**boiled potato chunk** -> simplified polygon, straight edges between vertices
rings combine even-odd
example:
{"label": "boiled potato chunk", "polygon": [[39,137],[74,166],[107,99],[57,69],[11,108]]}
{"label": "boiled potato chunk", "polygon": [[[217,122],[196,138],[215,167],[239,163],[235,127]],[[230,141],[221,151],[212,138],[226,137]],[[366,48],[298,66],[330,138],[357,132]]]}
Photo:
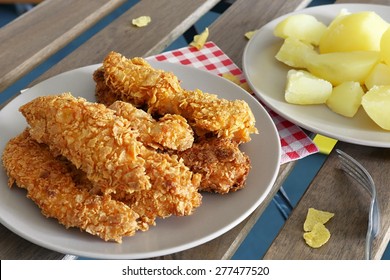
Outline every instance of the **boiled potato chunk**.
{"label": "boiled potato chunk", "polygon": [[380,51],[382,60],[388,65],[390,65],[390,28],[388,28],[383,34],[381,39],[380,46],[381,50]]}
{"label": "boiled potato chunk", "polygon": [[295,104],[305,105],[316,104],[321,104],[325,103],[328,98],[331,94],[332,90],[332,86],[329,82],[319,78],[304,70],[295,70],[293,69],[288,71],[287,78],[287,83],[285,93],[285,99],[288,103]]}
{"label": "boiled potato chunk", "polygon": [[319,49],[320,53],[340,52],[357,51],[380,51],[380,43],[382,35],[389,27],[389,23],[382,19],[379,15],[374,12],[368,11],[360,12],[343,15],[334,22],[331,23],[321,38],[319,44]]}
{"label": "boiled potato chunk", "polygon": [[304,42],[318,46],[320,39],[327,28],[326,25],[316,19],[314,16],[305,14],[298,14],[289,16],[277,24],[274,30],[274,35],[281,38],[285,39],[289,37],[295,38]]}
{"label": "boiled potato chunk", "polygon": [[362,105],[364,109],[370,118],[377,124],[382,128],[386,130],[390,130],[390,86],[374,86],[363,96],[362,101]]}
{"label": "boiled potato chunk", "polygon": [[293,37],[289,37],[285,39],[283,44],[276,55],[275,58],[280,61],[291,67],[298,68],[306,68],[307,66],[306,60],[307,61],[311,55],[316,55],[317,53],[312,45],[303,42]]}
{"label": "boiled potato chunk", "polygon": [[335,86],[347,81],[356,81],[363,84],[366,78],[375,65],[379,60],[379,52],[375,51],[354,51],[352,52],[339,52],[323,54],[319,54],[315,56],[311,56],[310,60],[307,63],[307,68],[312,74],[317,76],[330,82]]}
{"label": "boiled potato chunk", "polygon": [[342,115],[346,117],[353,117],[357,112],[361,104],[362,97],[364,93],[364,91],[361,86],[360,83],[351,81],[349,82],[345,82],[333,88],[332,94],[330,96],[327,100],[326,103],[329,108],[336,113]]}
{"label": "boiled potato chunk", "polygon": [[367,89],[371,89],[374,86],[386,85],[390,85],[390,66],[386,65],[388,64],[378,63],[369,74],[366,79],[365,82]]}

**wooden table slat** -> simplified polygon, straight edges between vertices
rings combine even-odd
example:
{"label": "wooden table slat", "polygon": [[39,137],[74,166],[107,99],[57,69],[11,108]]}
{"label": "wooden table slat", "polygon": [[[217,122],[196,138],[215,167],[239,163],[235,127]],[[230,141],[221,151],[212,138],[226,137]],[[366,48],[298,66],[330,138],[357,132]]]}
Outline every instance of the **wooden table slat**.
{"label": "wooden table slat", "polygon": [[[218,0],[192,0],[184,1],[162,0],[157,1],[149,0],[142,0],[129,10],[119,17],[113,22],[82,45],[78,49],[37,79],[34,83],[47,79],[47,78],[65,71],[92,64],[101,63],[108,52],[114,50],[126,56],[131,57],[139,56],[144,57],[159,53],[180,36],[198,20],[202,16],[220,1]],[[140,16],[150,16],[152,20],[148,26],[142,28],[136,27],[131,24],[131,20]],[[171,12],[175,10],[181,13]]]}
{"label": "wooden table slat", "polygon": [[242,65],[242,58],[245,47],[248,41],[244,36],[246,32],[258,29],[273,19],[307,5],[311,1],[303,0],[275,1],[270,6],[270,1],[246,0],[236,0],[233,6],[231,7],[220,16],[216,22],[211,25],[209,40],[215,42],[241,69]]}
{"label": "wooden table slat", "polygon": [[39,4],[30,11],[0,29],[0,60],[2,64],[0,68],[0,93],[16,81],[52,55],[89,28],[98,21],[125,2],[125,0],[101,0],[89,1],[87,6],[84,1],[76,0],[54,0],[50,1],[45,1]]}

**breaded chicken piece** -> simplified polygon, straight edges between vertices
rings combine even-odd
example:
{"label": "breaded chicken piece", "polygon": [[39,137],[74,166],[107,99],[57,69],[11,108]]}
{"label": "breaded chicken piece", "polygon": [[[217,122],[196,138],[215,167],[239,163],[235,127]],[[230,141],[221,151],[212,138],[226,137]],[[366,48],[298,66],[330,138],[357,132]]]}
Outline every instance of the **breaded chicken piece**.
{"label": "breaded chicken piece", "polygon": [[[182,89],[176,76],[171,73],[152,68],[144,59],[138,57],[132,59],[128,59],[118,53],[110,52],[103,62],[103,68],[97,69],[98,73],[93,74],[96,82],[97,80],[96,95],[99,102],[109,102],[114,99],[132,103],[137,107],[147,107],[148,112],[154,115],[178,114],[186,118],[189,123],[193,128],[198,136],[202,136],[209,133],[214,134],[221,138],[227,138],[239,143],[248,142],[252,133],[257,133],[254,115],[246,102],[241,100],[231,101],[219,98],[213,94],[205,93],[199,90],[191,91]],[[102,85],[102,76],[101,71],[104,71],[104,79],[105,85]],[[109,91],[105,86],[109,87]]]}
{"label": "breaded chicken piece", "polygon": [[224,194],[242,189],[245,185],[246,180],[251,167],[249,157],[239,149],[238,144],[227,139],[215,138],[208,139],[201,139],[198,143],[194,143],[190,149],[180,152],[175,153],[184,160],[185,165],[189,167],[191,171],[202,175],[202,179],[199,190]]}
{"label": "breaded chicken piece", "polygon": [[[177,100],[172,99],[172,95],[182,91],[178,78],[172,73],[154,69],[147,61],[140,57],[128,59],[116,52],[110,52],[106,57],[103,62],[102,70],[105,83],[111,91],[115,93],[117,100],[129,102],[138,107],[147,107],[149,110],[151,106],[159,104],[165,109],[160,111],[170,111],[168,112],[161,112],[160,116],[167,113],[176,114],[179,112],[173,112],[174,108],[178,107]],[[169,103],[173,101],[177,101],[174,105]],[[151,111],[156,113],[156,110]]]}
{"label": "breaded chicken piece", "polygon": [[100,237],[106,241],[113,240],[120,243],[123,236],[133,236],[137,230],[146,230],[142,223],[138,223],[139,215],[124,203],[114,200],[108,195],[103,196],[93,195],[88,192],[88,182],[84,180],[75,183],[74,177],[75,173],[67,161],[54,157],[47,146],[34,141],[26,129],[22,134],[10,140],[7,144],[2,156],[3,164],[9,177],[9,187],[15,183],[20,187],[27,190],[27,196],[39,206],[44,216],[56,219],[67,228],[76,227],[93,235]]}
{"label": "breaded chicken piece", "polygon": [[[150,177],[151,189],[132,193],[123,197],[119,194],[114,196],[129,205],[138,213],[153,223],[156,217],[164,218],[174,215],[178,216],[191,215],[195,208],[201,206],[201,196],[198,190],[201,177],[199,174],[193,174],[176,155],[170,155],[146,149],[142,149],[140,153],[145,161],[146,174]],[[116,114],[130,121],[133,127],[139,131],[140,137],[140,141],[146,145],[162,149],[167,148],[173,150],[186,150],[192,146],[194,138],[192,130],[188,125],[185,119],[178,115],[172,115],[168,114],[164,116],[157,122],[147,113],[126,102],[116,101],[109,108],[115,110]]]}
{"label": "breaded chicken piece", "polygon": [[[103,105],[90,103],[82,99],[77,99],[68,94],[38,98],[20,108],[31,126],[30,133],[32,138],[47,144],[55,151],[59,150],[59,153],[74,163],[72,159],[76,158],[76,162],[82,162],[75,167],[86,172],[88,178],[95,187],[89,191],[96,194],[107,194],[107,189],[114,199],[123,201],[139,214],[143,220],[152,225],[156,217],[167,217],[171,215],[190,215],[201,203],[201,196],[198,191],[201,176],[192,173],[177,156],[171,156],[146,147],[143,143],[138,141],[139,135],[146,137],[148,129],[145,125],[145,112],[136,109],[135,113],[131,114],[129,110],[135,106],[128,107],[124,102],[119,102],[114,105],[115,110],[109,109]],[[107,186],[96,188],[95,184],[101,181],[91,180],[83,161],[84,160],[93,167],[101,165],[99,171],[103,173],[111,171],[112,159],[116,157],[115,150],[113,156],[107,154],[100,158],[93,154],[99,154],[99,146],[88,145],[92,140],[111,150],[117,146],[119,155],[122,147],[126,148],[126,141],[116,141],[116,134],[109,131],[119,132],[118,138],[125,136],[128,130],[133,133],[130,141],[136,141],[137,148],[134,161],[138,160],[142,169],[150,187],[146,189],[139,189],[129,192],[122,180],[117,183],[112,180],[107,182]],[[110,121],[122,123],[120,130],[110,126]],[[174,139],[173,135],[167,134],[168,139]],[[175,134],[174,125],[170,128]],[[185,123],[184,119],[178,117],[180,121]],[[63,121],[63,115],[69,116]],[[134,163],[122,161],[129,165]],[[117,184],[114,188],[109,184]],[[165,119],[165,122],[169,123],[169,119]],[[69,144],[69,136],[72,141]],[[92,170],[97,173],[97,169]],[[130,172],[128,176],[133,176]]]}
{"label": "breaded chicken piece", "polygon": [[134,128],[138,130],[139,135],[138,140],[142,142],[145,145],[150,147],[163,149],[165,148],[175,150],[186,150],[192,146],[194,139],[193,131],[184,118],[178,115],[173,115],[169,114],[165,115],[156,122],[151,115],[127,102],[115,101],[109,108],[115,111],[115,114],[128,120]]}
{"label": "breaded chicken piece", "polygon": [[119,191],[127,193],[150,188],[149,178],[145,173],[144,160],[140,155],[142,143],[137,140],[138,132],[133,130],[129,121],[116,115],[114,111],[101,104],[91,103],[82,98],[77,99],[68,93],[56,96],[39,97],[22,106],[20,110],[31,127],[30,132],[32,138],[40,143],[46,143],[54,153],[63,155],[75,165],[86,173],[89,180],[104,194],[114,193]]}
{"label": "breaded chicken piece", "polygon": [[153,225],[156,218],[165,218],[172,215],[181,216],[191,215],[197,207],[201,206],[202,197],[198,190],[200,182],[201,176],[190,171],[188,167],[184,165],[183,161],[174,155],[170,156],[164,153],[156,153],[150,150],[146,149],[142,152],[145,162],[146,172],[150,178],[152,186],[150,190],[144,190],[133,193],[120,198],[116,194],[114,197],[122,201],[128,205],[142,217],[146,221]]}

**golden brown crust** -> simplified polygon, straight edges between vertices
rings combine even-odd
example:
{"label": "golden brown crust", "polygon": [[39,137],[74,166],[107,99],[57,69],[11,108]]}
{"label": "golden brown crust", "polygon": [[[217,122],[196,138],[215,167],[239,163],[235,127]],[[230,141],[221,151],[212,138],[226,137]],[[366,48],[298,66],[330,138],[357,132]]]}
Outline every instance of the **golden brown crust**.
{"label": "golden brown crust", "polygon": [[32,139],[27,130],[8,142],[5,148],[2,158],[3,164],[9,177],[9,187],[15,182],[18,186],[27,190],[27,196],[39,206],[44,216],[55,218],[67,228],[76,227],[91,234],[96,235],[107,241],[112,240],[121,242],[123,236],[133,236],[138,229],[145,230],[142,224],[138,222],[139,215],[124,203],[113,200],[109,195],[103,196],[89,194],[89,182],[77,171],[65,160],[54,157],[46,145],[38,143]]}
{"label": "golden brown crust", "polygon": [[115,115],[115,111],[111,110],[100,104],[91,103],[81,98],[76,99],[68,93],[57,96],[51,96],[39,97],[24,105],[20,109],[31,127],[30,132],[33,139],[41,143],[47,144],[53,152],[63,155],[77,167],[86,172],[88,179],[104,194],[114,193],[118,191],[128,193],[138,190],[150,188],[149,177],[145,174],[144,159],[139,155],[142,143],[137,140],[138,132],[132,129],[131,124],[126,120]]}
{"label": "golden brown crust", "polygon": [[[163,115],[168,114],[178,114],[184,117],[194,129],[197,135],[202,136],[207,133],[212,133],[221,138],[227,138],[239,143],[248,142],[252,133],[257,133],[255,126],[255,119],[247,103],[241,100],[230,101],[225,99],[218,98],[213,94],[205,93],[199,90],[189,91],[182,89],[176,76],[171,73],[152,68],[144,59],[138,57],[132,59],[128,59],[118,53],[110,52],[103,61],[104,77],[105,86],[101,79],[97,79],[96,95],[99,102],[105,102],[116,99],[132,103],[138,107],[146,106],[148,110],[151,114]],[[99,68],[99,73],[103,70]],[[104,89],[103,93],[100,89]]]}
{"label": "golden brown crust", "polygon": [[202,191],[214,192],[224,194],[242,189],[245,185],[246,179],[251,167],[249,157],[239,150],[238,144],[226,139],[216,138],[212,138],[210,139],[203,139],[196,143],[188,150],[181,152],[177,152],[177,155],[183,159],[185,164],[189,167],[192,172],[202,174],[202,180],[199,189]]}
{"label": "golden brown crust", "polygon": [[164,116],[157,121],[153,119],[151,115],[127,102],[115,101],[109,108],[115,111],[115,114],[128,120],[134,128],[138,131],[139,135],[138,140],[147,146],[154,148],[178,150],[185,150],[191,147],[194,141],[193,131],[184,118],[178,115],[172,115],[168,114]]}
{"label": "golden brown crust", "polygon": [[[152,68],[146,61],[141,58],[128,59],[117,53],[111,52],[106,57],[101,68],[94,73],[94,78],[96,82],[96,95],[99,102],[110,103],[119,100],[133,103],[137,106],[147,107],[148,111],[157,115],[163,115],[167,113],[179,114],[186,118],[195,131],[196,135],[202,139],[191,148],[187,150],[180,150],[179,155],[183,158],[185,163],[193,172],[202,174],[201,190],[222,193],[226,193],[243,188],[250,169],[250,161],[247,155],[241,152],[238,147],[239,143],[249,141],[251,133],[257,133],[254,117],[248,105],[242,100],[230,101],[223,99],[219,99],[216,95],[205,93],[199,90],[189,91],[182,89],[178,81],[171,73]],[[208,137],[214,133],[214,137]]]}
{"label": "golden brown crust", "polygon": [[[119,100],[130,102],[137,107],[147,106],[149,108],[157,106],[162,102],[168,107],[172,106],[167,102],[163,102],[164,100],[169,101],[171,95],[181,90],[179,82],[176,76],[171,73],[153,69],[149,63],[140,57],[136,57],[132,59],[127,59],[119,54],[114,52],[110,52],[103,62],[104,74],[104,79],[107,86],[119,96]],[[176,112],[171,111],[166,113],[176,114]],[[178,105],[172,104],[173,108]]]}
{"label": "golden brown crust", "polygon": [[[173,141],[170,146],[174,145],[182,149],[192,145],[193,139],[192,131],[183,117],[166,116],[157,122],[148,114],[127,103],[121,102],[114,103],[111,110],[100,104],[94,104],[82,99],[77,99],[69,94],[37,98],[20,108],[31,126],[29,133],[34,140],[43,142],[49,146],[51,151],[70,160],[75,160],[78,166],[69,165],[69,170],[72,170],[73,177],[85,191],[97,195],[107,195],[107,189],[114,200],[123,202],[139,215],[137,222],[141,230],[147,230],[150,225],[154,225],[157,217],[165,218],[172,215],[184,216],[192,214],[195,209],[201,205],[201,196],[198,190],[201,175],[193,174],[177,156],[164,153],[148,147],[142,143],[153,145],[153,141],[162,146],[169,145],[163,141]],[[88,145],[91,142],[109,146],[104,149],[123,148],[128,143],[136,144],[137,150],[135,155],[143,171],[143,178],[147,178],[150,189],[137,189],[130,192],[124,187],[112,187],[114,179],[108,180],[106,188],[102,188],[98,180],[91,180],[87,171],[92,170],[97,177],[103,172],[110,172],[104,168],[113,166],[115,162],[109,154],[99,158],[100,146]],[[126,136],[127,132],[131,133],[131,142],[116,140]],[[114,124],[118,122],[122,124],[124,130],[118,130]],[[185,137],[184,143],[180,142],[179,136]],[[118,135],[109,131],[121,131]],[[129,172],[126,176],[138,176]],[[101,164],[101,169],[92,169]],[[125,178],[134,181],[140,178]],[[164,131],[164,127],[169,127],[169,131]],[[119,182],[125,186],[124,181]],[[114,151],[113,158],[117,155]],[[115,141],[109,141],[112,137]],[[115,172],[110,175],[115,176]]]}
{"label": "golden brown crust", "polygon": [[146,171],[150,179],[152,186],[151,190],[144,190],[130,194],[120,198],[114,196],[128,205],[148,221],[154,222],[156,217],[165,218],[172,215],[181,216],[191,215],[197,207],[201,206],[202,197],[198,190],[201,176],[198,174],[193,174],[177,156],[170,156],[164,153],[155,153],[146,149],[143,153],[145,160]]}
{"label": "golden brown crust", "polygon": [[106,85],[104,77],[104,69],[105,68],[101,67],[96,70],[95,70],[93,74],[93,78],[96,83],[96,88],[95,92],[96,98],[99,102],[99,103],[106,104],[104,105],[109,106],[113,103],[118,100],[120,100],[120,95],[114,92]]}

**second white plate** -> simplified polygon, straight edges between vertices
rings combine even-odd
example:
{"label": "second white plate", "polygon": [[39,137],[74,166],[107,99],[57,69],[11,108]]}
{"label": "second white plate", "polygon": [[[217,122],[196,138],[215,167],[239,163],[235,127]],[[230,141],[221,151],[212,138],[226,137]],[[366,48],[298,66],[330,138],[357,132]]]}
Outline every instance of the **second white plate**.
{"label": "second white plate", "polygon": [[282,20],[288,16],[294,14],[309,14],[314,16],[325,24],[329,24],[334,17],[339,13],[341,9],[346,9],[351,12],[366,11],[374,11],[384,19],[390,22],[390,7],[378,5],[354,4],[336,4],[313,7],[301,10],[285,15],[270,22],[257,31],[248,43],[244,51],[243,58],[243,70],[249,84],[259,98],[270,108],[285,118],[302,127],[316,133],[319,133],[332,138],[351,143],[370,146],[383,147],[390,148],[390,132],[382,129],[373,122],[366,114],[361,107],[354,118],[346,118],[335,113],[330,110],[324,105],[312,105],[306,106],[289,104],[284,99],[284,94],[287,72],[290,68],[275,59],[275,56],[283,42],[283,40],[274,36],[273,31],[276,25]]}

